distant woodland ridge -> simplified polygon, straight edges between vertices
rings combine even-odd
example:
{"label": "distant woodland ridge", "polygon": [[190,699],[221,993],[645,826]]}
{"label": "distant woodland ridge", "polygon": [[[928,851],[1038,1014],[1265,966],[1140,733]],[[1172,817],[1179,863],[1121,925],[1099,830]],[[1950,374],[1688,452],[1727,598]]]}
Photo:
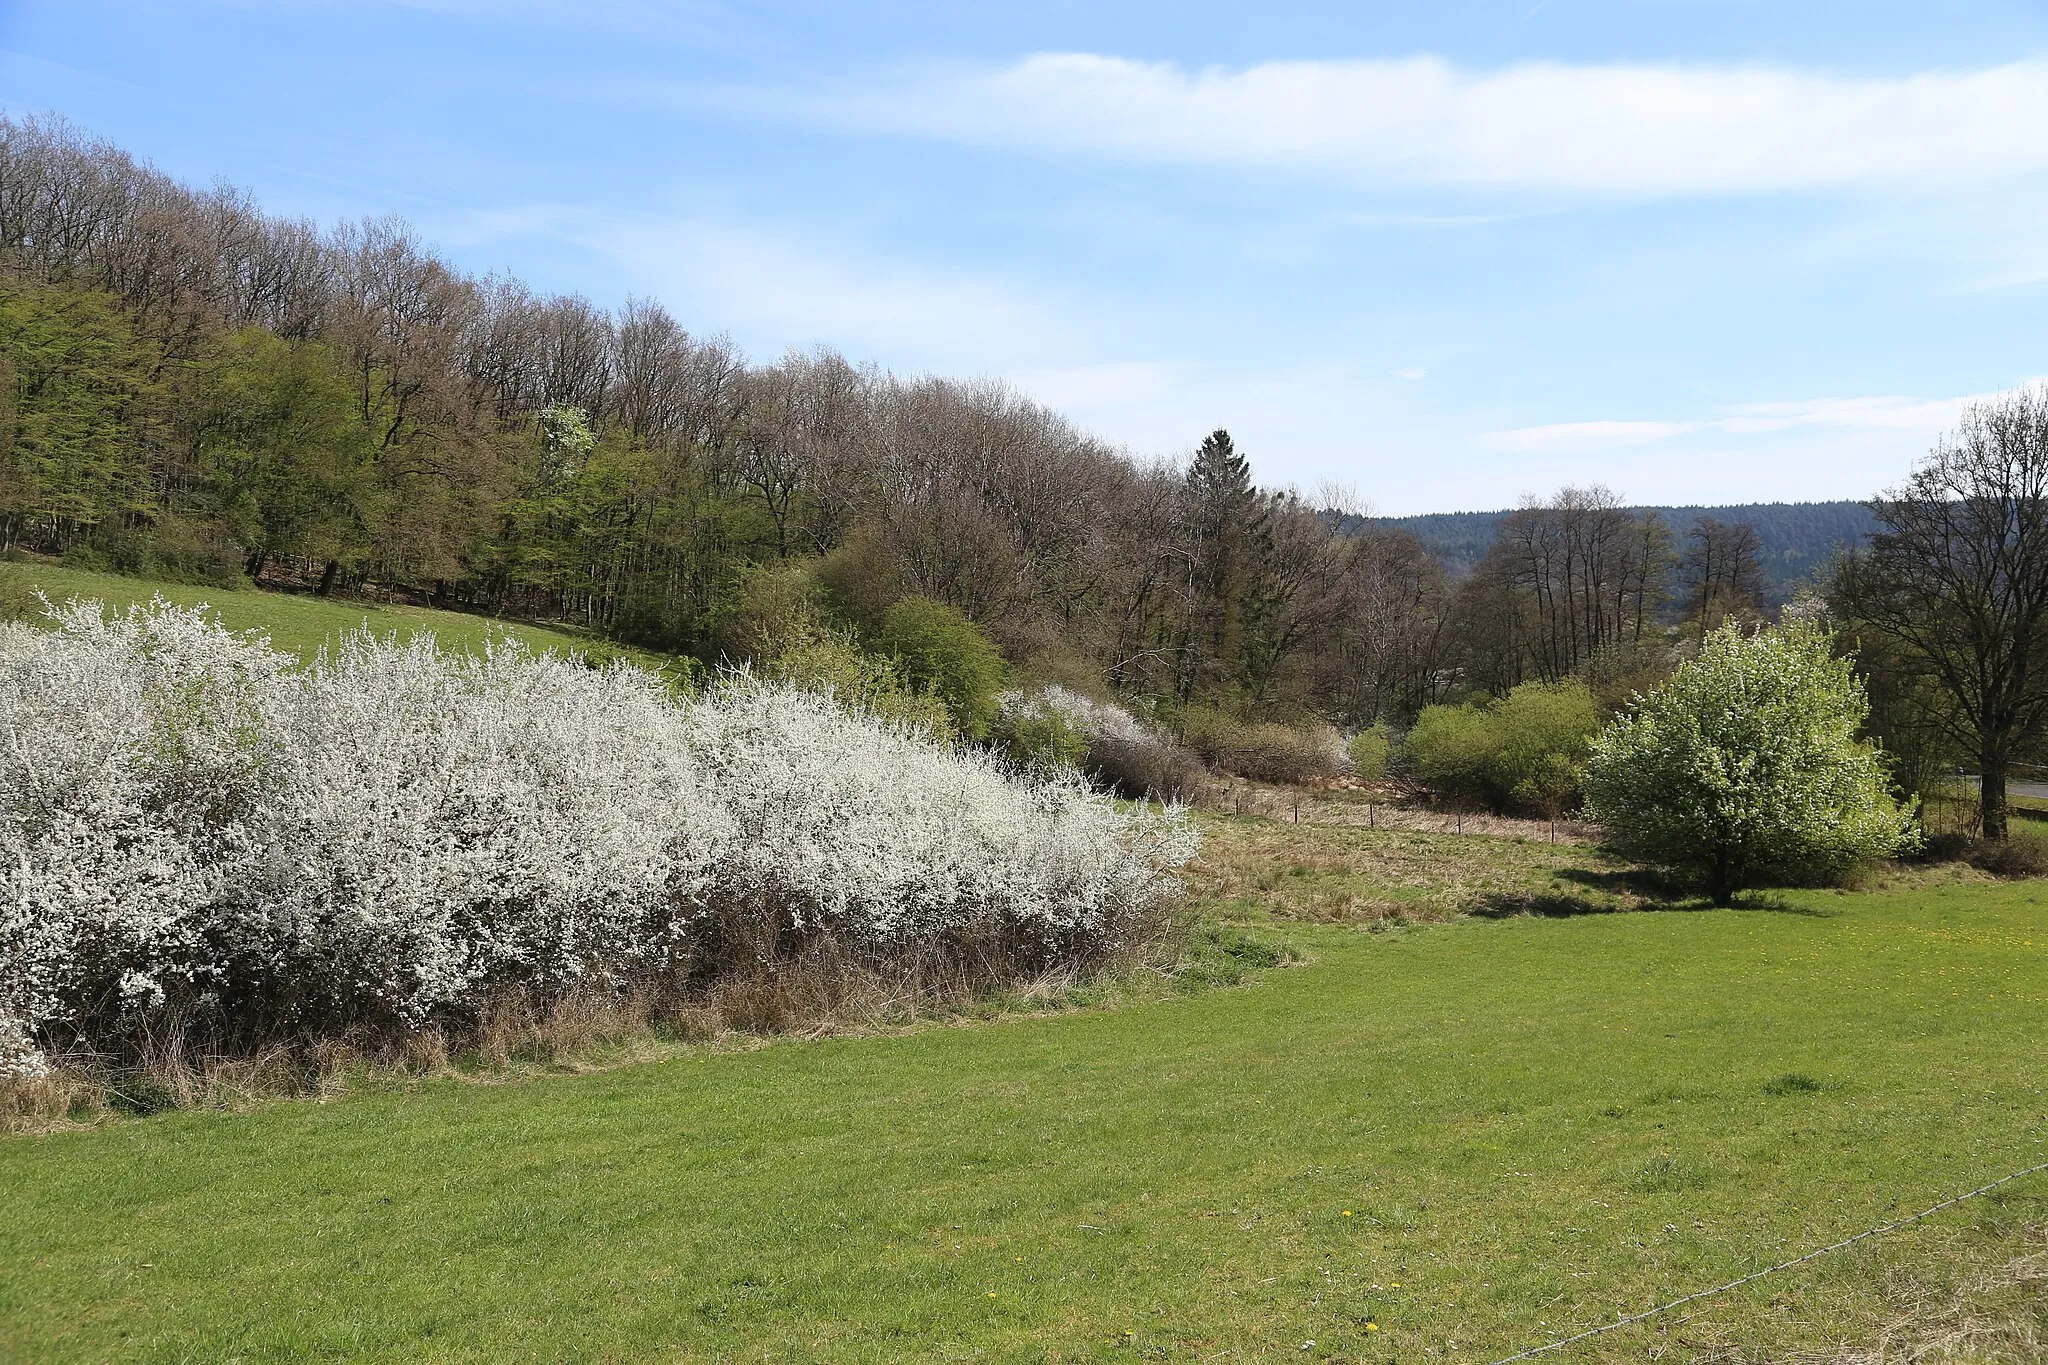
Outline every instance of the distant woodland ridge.
{"label": "distant woodland ridge", "polygon": [[[1773,595],[1780,595],[1827,561],[1837,548],[1857,544],[1873,530],[1872,514],[1862,501],[1763,503],[1716,506],[1641,506],[1626,510],[1656,515],[1679,540],[1702,518],[1753,526],[1761,543],[1760,563]],[[1493,511],[1452,512],[1377,519],[1381,525],[1405,530],[1456,576],[1470,571],[1486,553],[1509,509]]]}

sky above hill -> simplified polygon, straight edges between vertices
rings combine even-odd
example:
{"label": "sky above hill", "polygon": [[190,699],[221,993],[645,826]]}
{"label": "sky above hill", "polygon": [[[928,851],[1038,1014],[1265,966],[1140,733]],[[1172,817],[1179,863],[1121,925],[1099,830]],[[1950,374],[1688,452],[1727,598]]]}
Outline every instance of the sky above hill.
{"label": "sky above hill", "polygon": [[822,344],[899,371],[1001,377],[1138,455],[1184,453],[1211,427],[1228,426],[1265,483],[1346,487],[1385,514],[1496,507],[1570,483],[1606,482],[1634,503],[1706,503],[1864,496],[1898,479],[1969,401],[2048,373],[2048,10],[2034,3],[1734,0],[1193,4],[456,0],[153,4],[0,0],[0,103],[12,114],[56,112],[187,180],[245,185],[270,209],[324,220],[401,214],[459,265],[614,304],[633,294],[660,298],[694,332],[725,332],[757,359]]}

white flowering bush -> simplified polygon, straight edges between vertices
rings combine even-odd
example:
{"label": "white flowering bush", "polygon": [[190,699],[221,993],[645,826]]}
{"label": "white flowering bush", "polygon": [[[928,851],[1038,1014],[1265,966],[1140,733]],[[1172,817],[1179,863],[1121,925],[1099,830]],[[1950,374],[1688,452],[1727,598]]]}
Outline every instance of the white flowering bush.
{"label": "white flowering bush", "polygon": [[1022,971],[1081,961],[1123,945],[1177,889],[1171,871],[1193,853],[1193,832],[1180,814],[1124,812],[1076,779],[1016,778],[991,758],[945,750],[908,728],[848,711],[825,696],[743,679],[678,702],[655,676],[621,663],[603,671],[503,643],[480,657],[441,654],[430,641],[354,636],[307,668],[194,612],[159,603],[109,617],[93,602],[53,610],[53,630],[0,626],[0,1074],[29,1075],[42,1065],[36,1039],[110,1048],[141,1031],[203,1026],[232,1041],[405,1027],[474,1014],[505,988],[557,997],[658,983],[685,988],[828,937],[877,963],[925,956],[957,943],[999,947]]}
{"label": "white flowering bush", "polygon": [[997,732],[1008,738],[1013,757],[1039,767],[1073,764],[1113,791],[1175,802],[1195,795],[1204,773],[1195,754],[1171,736],[1151,728],[1122,706],[1094,700],[1055,683],[1034,691],[1009,690],[999,696]]}
{"label": "white flowering bush", "polygon": [[1705,637],[1699,655],[1635,703],[1592,743],[1584,783],[1589,812],[1631,854],[1698,877],[1718,905],[1749,885],[1827,880],[1862,862],[1907,852],[1918,842],[1910,812],[1892,796],[1884,754],[1861,734],[1870,707],[1863,686],[1822,627],[1809,620],[1748,632],[1732,621]]}

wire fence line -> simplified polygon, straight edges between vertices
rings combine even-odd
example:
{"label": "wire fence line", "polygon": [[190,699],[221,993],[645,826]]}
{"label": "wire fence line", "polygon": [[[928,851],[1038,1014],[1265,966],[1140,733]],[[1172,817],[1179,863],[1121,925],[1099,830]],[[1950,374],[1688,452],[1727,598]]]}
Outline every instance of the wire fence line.
{"label": "wire fence line", "polygon": [[1690,1303],[1734,1290],[1770,1275],[1917,1222],[1953,1206],[1988,1193],[2014,1181],[2048,1170],[2046,1161],[2002,1177],[1976,1189],[1952,1197],[1913,1214],[1857,1234],[1723,1284],[1695,1292],[1641,1312],[1496,1360],[1490,1365],[1507,1365],[1531,1358],[1641,1322]]}

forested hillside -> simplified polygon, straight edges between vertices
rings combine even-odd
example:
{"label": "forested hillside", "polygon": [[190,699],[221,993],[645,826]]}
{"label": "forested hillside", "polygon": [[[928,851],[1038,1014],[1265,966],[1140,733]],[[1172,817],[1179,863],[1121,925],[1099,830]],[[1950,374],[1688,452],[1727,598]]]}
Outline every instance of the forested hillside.
{"label": "forested hillside", "polygon": [[323,226],[269,215],[233,188],[192,189],[63,124],[0,120],[0,553],[184,581],[354,596],[567,624],[713,666],[730,661],[902,701],[943,700],[961,734],[985,734],[1001,685],[1043,683],[1132,700],[1185,734],[1189,712],[1291,722],[1403,722],[1428,703],[1585,673],[1598,659],[1681,645],[1723,618],[1764,612],[1770,593],[1865,525],[1855,505],[1630,510],[1603,489],[1571,489],[1515,512],[1362,522],[1256,485],[1246,453],[1218,429],[1187,459],[1134,459],[999,383],[889,374],[821,349],[758,362],[642,298],[613,310],[454,269],[397,220]]}
{"label": "forested hillside", "polygon": [[[1755,529],[1761,544],[1759,563],[1774,596],[1782,597],[1790,586],[1827,561],[1837,547],[1857,544],[1872,530],[1872,518],[1865,504],[1857,501],[1769,503],[1720,506],[1646,507],[1629,510],[1655,514],[1675,537],[1683,537],[1702,517],[1729,523],[1746,523]],[[1409,532],[1454,575],[1469,571],[1484,557],[1509,511],[1449,512],[1382,519],[1382,524]]]}

